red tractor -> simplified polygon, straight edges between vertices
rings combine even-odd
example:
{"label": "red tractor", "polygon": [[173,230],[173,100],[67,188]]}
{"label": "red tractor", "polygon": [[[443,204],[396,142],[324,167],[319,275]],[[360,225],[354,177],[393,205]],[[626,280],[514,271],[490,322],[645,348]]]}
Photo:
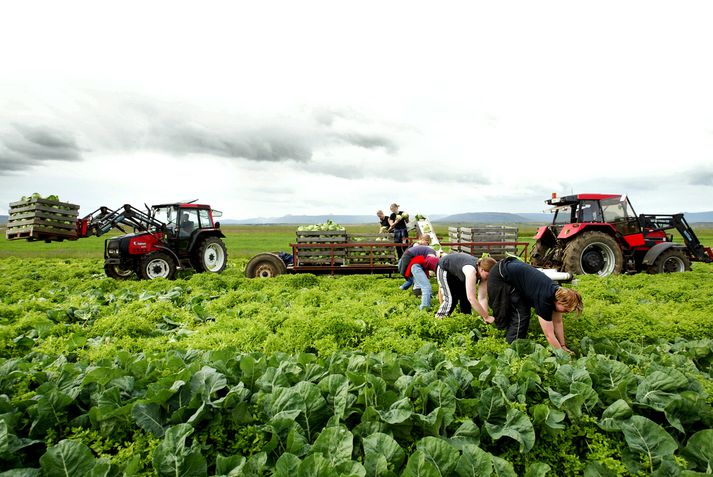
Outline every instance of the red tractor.
{"label": "red tractor", "polygon": [[116,210],[101,207],[91,214],[77,221],[77,239],[93,235],[99,236],[114,228],[125,231],[122,226],[132,227],[134,232],[105,240],[104,269],[107,275],[116,279],[128,279],[135,273],[142,279],[164,278],[173,279],[177,270],[192,268],[199,272],[218,273],[225,269],[227,261],[226,247],[221,239],[225,237],[220,228],[220,224],[213,221],[213,216],[220,214],[209,206],[190,202],[155,205],[144,212],[127,204]]}
{"label": "red tractor", "polygon": [[[713,250],[702,245],[682,214],[664,215],[636,215],[626,195],[604,194],[580,194],[561,197],[554,196],[545,202],[553,206],[554,216],[552,225],[540,227],[535,235],[536,243],[531,256],[532,265],[545,268],[554,268],[574,274],[596,274],[602,276],[625,272],[633,273],[644,271],[651,273],[683,272],[689,270],[691,261],[713,262]],[[683,239],[683,243],[676,243],[666,231],[677,229]]]}

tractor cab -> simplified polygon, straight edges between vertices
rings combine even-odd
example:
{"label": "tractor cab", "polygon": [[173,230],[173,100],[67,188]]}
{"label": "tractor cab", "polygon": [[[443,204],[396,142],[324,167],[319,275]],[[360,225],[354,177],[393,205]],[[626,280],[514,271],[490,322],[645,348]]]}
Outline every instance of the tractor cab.
{"label": "tractor cab", "polygon": [[214,223],[213,216],[221,213],[213,210],[207,205],[178,203],[170,204],[156,205],[152,207],[154,218],[166,224],[166,230],[169,237],[175,239],[188,239],[197,231],[204,229],[214,229],[219,228],[219,224]]}
{"label": "tractor cab", "polygon": [[580,195],[565,196],[560,198],[554,197],[545,202],[554,206],[553,231],[558,235],[568,224],[606,224],[623,236],[628,236],[642,233],[641,224],[631,204],[626,195],[596,194],[578,194]]}

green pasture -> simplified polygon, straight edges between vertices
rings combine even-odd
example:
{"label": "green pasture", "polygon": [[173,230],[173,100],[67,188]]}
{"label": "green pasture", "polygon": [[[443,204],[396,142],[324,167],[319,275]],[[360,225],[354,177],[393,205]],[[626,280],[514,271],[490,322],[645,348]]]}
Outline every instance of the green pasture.
{"label": "green pasture", "polygon": [[[295,241],[296,225],[228,225],[222,227],[230,259],[247,258],[262,252],[291,251],[290,244]],[[105,239],[119,233],[114,232],[101,237],[90,237],[74,241],[54,242],[50,243],[22,240],[0,240],[0,258],[5,257],[40,258],[44,257],[93,258],[102,258]],[[375,233],[378,229],[374,224],[346,226],[347,232],[358,233]],[[536,229],[533,225],[520,226],[520,240],[524,242],[531,242]],[[434,227],[440,240],[446,242],[448,235],[448,225],[439,224]],[[5,230],[0,227],[0,233],[4,238]]]}
{"label": "green pasture", "polygon": [[[230,260],[251,257],[262,252],[291,251],[290,244],[295,241],[296,225],[228,225],[222,227]],[[54,242],[50,243],[22,240],[0,240],[0,257],[41,258],[102,258],[105,239],[119,233],[113,232],[101,237],[90,237],[74,241]],[[519,241],[529,243],[531,247],[537,227],[531,224],[519,225]],[[713,227],[693,227],[699,238],[706,246],[713,246]],[[358,233],[369,233],[376,232],[376,226],[368,224],[346,226],[347,232]],[[434,227],[441,242],[448,241],[448,224],[436,224]],[[0,237],[5,235],[4,227],[0,227]],[[680,242],[680,237],[674,232],[674,239]]]}

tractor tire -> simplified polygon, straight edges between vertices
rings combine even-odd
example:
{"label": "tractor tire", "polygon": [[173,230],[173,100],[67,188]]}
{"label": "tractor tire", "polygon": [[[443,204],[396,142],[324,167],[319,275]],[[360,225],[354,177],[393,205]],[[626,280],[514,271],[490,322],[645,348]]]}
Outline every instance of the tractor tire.
{"label": "tractor tire", "polygon": [[684,272],[691,270],[690,261],[683,251],[673,248],[669,248],[660,254],[652,265],[647,268],[647,272],[651,274]]}
{"label": "tractor tire", "polygon": [[200,243],[193,255],[191,262],[197,272],[203,272],[220,273],[226,268],[227,262],[227,251],[226,247],[221,239],[217,237],[208,237]]}
{"label": "tractor tire", "polygon": [[604,232],[585,232],[571,240],[566,246],[563,258],[564,270],[575,275],[591,274],[598,275],[602,277],[620,273],[623,266],[623,255],[620,247],[614,238]]}
{"label": "tractor tire", "polygon": [[540,239],[534,244],[530,258],[530,262],[533,266],[538,267],[545,267],[548,265],[548,261],[546,258],[547,253],[550,249],[544,245]]}
{"label": "tractor tire", "polygon": [[173,258],[164,252],[152,252],[143,256],[140,261],[138,273],[140,278],[149,280],[159,278],[163,278],[171,280],[175,278],[176,270],[176,264]]}
{"label": "tractor tire", "polygon": [[245,273],[247,278],[272,278],[280,275],[286,273],[287,269],[283,261],[276,255],[269,253],[262,253],[252,258],[246,267]]}
{"label": "tractor tire", "polygon": [[128,269],[123,268],[119,265],[115,264],[104,264],[104,270],[107,276],[114,279],[121,280],[125,280],[131,278],[134,273],[134,270],[130,268]]}

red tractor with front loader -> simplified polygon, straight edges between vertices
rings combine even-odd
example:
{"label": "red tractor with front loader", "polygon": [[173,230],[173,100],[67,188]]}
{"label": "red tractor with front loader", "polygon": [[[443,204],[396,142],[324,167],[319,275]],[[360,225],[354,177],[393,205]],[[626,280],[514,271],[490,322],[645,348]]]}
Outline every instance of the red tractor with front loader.
{"label": "red tractor with front loader", "polygon": [[[115,210],[103,206],[83,218],[78,218],[78,205],[34,197],[10,204],[10,213],[7,232],[7,239],[43,240],[49,242],[80,239],[91,236],[101,236],[115,228],[125,234],[106,239],[104,247],[104,270],[107,275],[115,279],[127,279],[135,275],[142,279],[175,278],[177,270],[193,269],[199,272],[219,273],[225,269],[227,262],[227,251],[222,239],[224,235],[214,217],[221,214],[209,206],[192,202],[167,203],[148,207],[144,211],[127,204]],[[134,229],[130,234],[128,228]]]}
{"label": "red tractor with front loader", "polygon": [[[554,217],[551,225],[540,227],[535,236],[536,242],[531,255],[531,263],[537,267],[554,268],[577,275],[592,274],[603,276],[620,273],[633,273],[645,271],[649,273],[666,273],[688,271],[692,261],[713,262],[713,252],[710,247],[704,247],[682,214],[665,215],[659,214],[642,214],[637,216],[626,195],[616,194],[580,194],[558,197],[554,196],[544,202],[553,207]],[[666,233],[674,228],[680,233],[683,243],[674,242],[673,235]]]}

